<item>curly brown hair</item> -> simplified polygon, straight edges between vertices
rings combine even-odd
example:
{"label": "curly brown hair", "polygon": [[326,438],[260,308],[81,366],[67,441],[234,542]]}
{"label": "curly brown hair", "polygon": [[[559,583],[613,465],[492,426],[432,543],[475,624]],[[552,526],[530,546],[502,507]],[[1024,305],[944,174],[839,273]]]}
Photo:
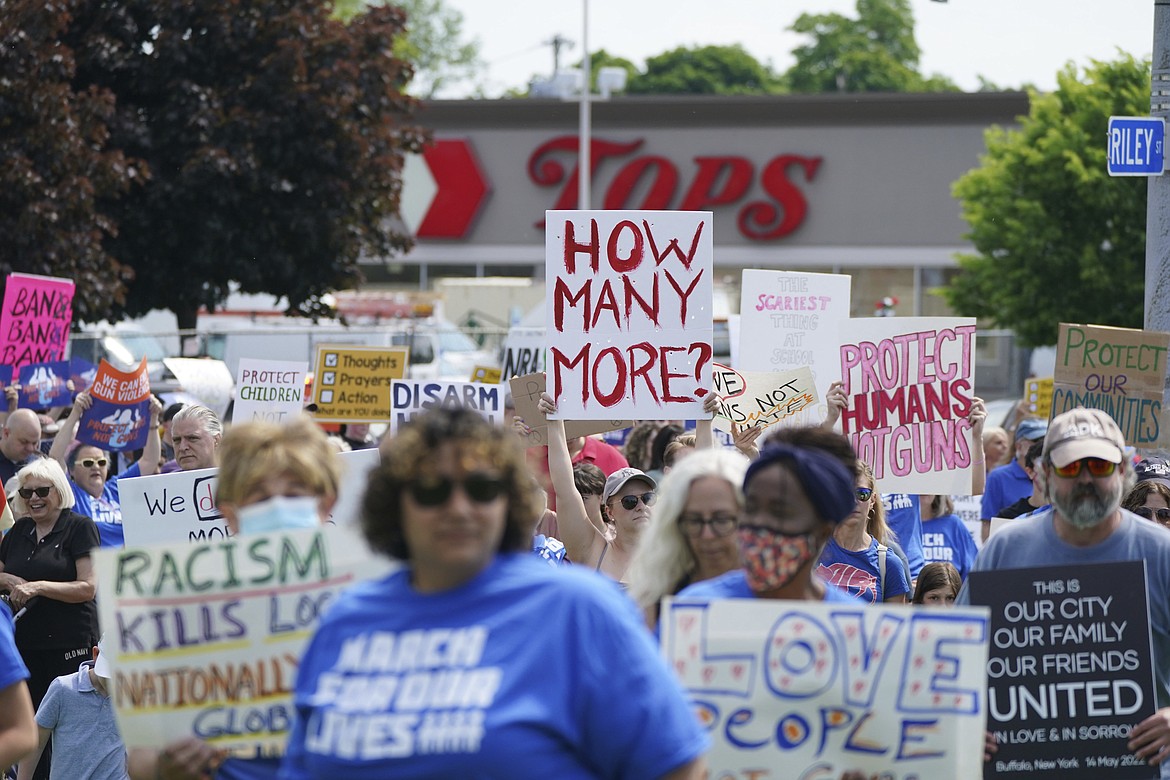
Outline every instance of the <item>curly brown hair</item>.
{"label": "curly brown hair", "polygon": [[435,468],[436,453],[443,444],[454,442],[459,446],[464,457],[487,462],[497,469],[506,485],[507,515],[499,552],[515,552],[531,550],[533,534],[539,511],[531,489],[531,479],[518,438],[506,430],[491,424],[474,411],[462,409],[435,409],[422,414],[400,428],[397,435],[383,440],[381,465],[371,472],[362,509],[361,528],[372,549],[401,560],[409,560],[410,554],[402,529],[403,493],[411,483]]}

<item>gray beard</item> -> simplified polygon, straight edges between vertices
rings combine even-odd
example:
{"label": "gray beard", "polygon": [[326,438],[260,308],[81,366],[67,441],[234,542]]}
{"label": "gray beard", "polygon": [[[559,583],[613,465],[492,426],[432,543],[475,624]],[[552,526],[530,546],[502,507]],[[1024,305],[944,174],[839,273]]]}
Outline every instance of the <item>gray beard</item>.
{"label": "gray beard", "polygon": [[1062,499],[1055,490],[1050,490],[1049,500],[1064,519],[1076,528],[1083,529],[1095,528],[1116,511],[1120,505],[1121,495],[1121,485],[1119,482],[1115,490],[1105,492],[1098,489],[1094,484],[1080,485],[1066,498]]}

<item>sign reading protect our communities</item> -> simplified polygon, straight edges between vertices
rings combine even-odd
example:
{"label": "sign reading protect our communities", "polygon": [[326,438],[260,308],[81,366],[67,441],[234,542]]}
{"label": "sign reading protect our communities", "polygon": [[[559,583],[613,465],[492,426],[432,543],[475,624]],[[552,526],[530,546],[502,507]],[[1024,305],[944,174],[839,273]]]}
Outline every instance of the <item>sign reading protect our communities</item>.
{"label": "sign reading protect our communities", "polygon": [[313,401],[317,408],[314,418],[320,422],[356,423],[390,422],[392,418],[391,388],[393,381],[405,377],[408,360],[408,349],[404,347],[372,347],[348,345],[322,345],[317,348],[313,389]]}

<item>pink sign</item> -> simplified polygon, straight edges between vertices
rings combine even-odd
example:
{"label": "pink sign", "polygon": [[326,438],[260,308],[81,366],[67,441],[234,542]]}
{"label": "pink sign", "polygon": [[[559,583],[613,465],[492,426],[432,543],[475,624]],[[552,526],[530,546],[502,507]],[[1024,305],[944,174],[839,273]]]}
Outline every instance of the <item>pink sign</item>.
{"label": "pink sign", "polygon": [[7,276],[0,322],[0,364],[11,365],[17,371],[26,364],[52,362],[64,360],[72,316],[72,302],[75,286],[69,279],[14,273]]}

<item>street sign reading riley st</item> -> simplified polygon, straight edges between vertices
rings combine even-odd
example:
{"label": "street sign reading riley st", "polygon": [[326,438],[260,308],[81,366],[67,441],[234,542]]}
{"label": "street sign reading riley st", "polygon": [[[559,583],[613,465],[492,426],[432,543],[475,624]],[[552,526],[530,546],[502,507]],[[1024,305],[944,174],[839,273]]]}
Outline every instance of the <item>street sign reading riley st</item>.
{"label": "street sign reading riley st", "polygon": [[1112,176],[1139,176],[1162,175],[1164,168],[1164,149],[1165,123],[1162,118],[1113,116],[1109,118],[1107,155],[1108,159],[1108,173]]}

